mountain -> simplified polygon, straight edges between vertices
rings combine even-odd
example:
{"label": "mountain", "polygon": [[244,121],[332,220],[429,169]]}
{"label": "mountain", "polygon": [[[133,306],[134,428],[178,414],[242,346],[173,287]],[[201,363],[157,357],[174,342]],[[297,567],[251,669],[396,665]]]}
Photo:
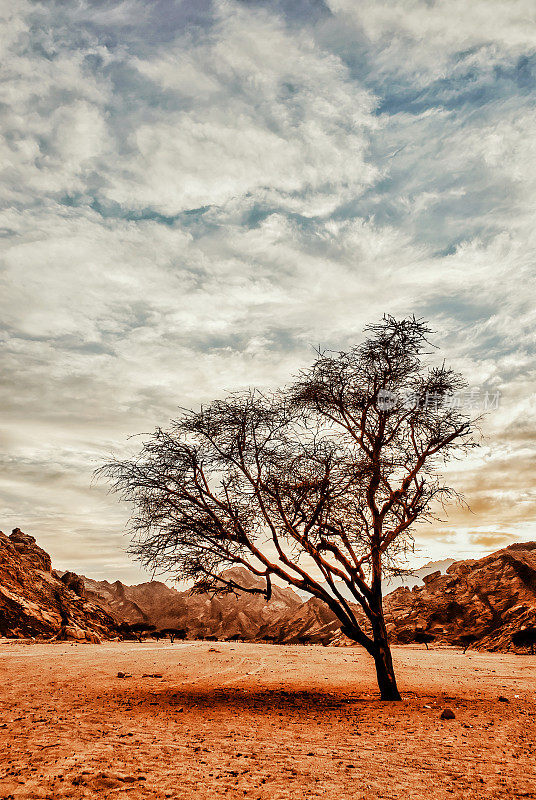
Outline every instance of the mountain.
{"label": "mountain", "polygon": [[[93,641],[115,637],[119,622],[143,622],[159,628],[184,628],[190,638],[244,639],[250,641],[344,645],[353,644],[340,632],[340,623],[327,606],[316,598],[303,599],[290,589],[273,585],[271,599],[267,603],[263,595],[239,591],[219,596],[178,591],[157,580],[131,586],[119,582],[97,581],[68,572],[53,571],[49,555],[36,544],[35,539],[16,528],[9,537],[0,532],[0,635],[14,637],[36,636]],[[454,562],[447,560],[428,564],[413,573],[410,581],[422,581],[412,586],[400,586],[385,596],[384,606],[389,634],[393,643],[411,643],[417,633],[429,632],[437,641],[452,644],[471,643],[475,648],[504,651],[510,648],[512,634],[522,628],[536,626],[536,543],[518,543],[478,560]],[[264,581],[238,565],[224,572],[223,576],[248,589],[264,588]],[[352,603],[357,618],[367,627],[360,609]]]}
{"label": "mountain", "polygon": [[299,605],[292,614],[280,617],[272,621],[259,631],[258,638],[263,641],[269,641],[287,644],[302,643],[300,644],[316,643],[325,645],[338,643],[344,641],[350,643],[342,634],[340,630],[341,623],[323,601],[313,597]]}
{"label": "mountain", "polygon": [[119,621],[131,623],[146,622],[152,624],[157,624],[161,627],[175,627],[171,622],[167,626],[166,611],[169,605],[172,609],[171,617],[184,614],[184,609],[179,602],[180,594],[159,581],[152,581],[131,586],[123,584],[119,579],[112,584],[105,580],[97,581],[82,576],[87,596],[96,601]]}
{"label": "mountain", "polygon": [[[430,632],[438,642],[460,644],[465,636],[473,637],[475,648],[506,651],[510,646],[512,633],[523,627],[536,625],[536,543],[520,543],[478,560],[455,562],[450,559],[430,563],[402,578],[412,586],[400,586],[385,596],[384,605],[391,640],[396,643],[412,643],[417,632]],[[314,597],[304,601],[293,591],[274,586],[272,600],[267,604],[263,597],[242,592],[225,596],[195,595],[176,591],[157,581],[130,587],[117,582],[113,584],[85,580],[88,594],[103,603],[116,617],[131,622],[144,621],[160,627],[177,627],[186,629],[190,637],[242,638],[246,640],[291,643],[353,644],[341,633],[339,621],[324,603]],[[247,587],[263,587],[263,581],[240,566],[225,572],[226,576]],[[351,604],[365,631],[368,625],[358,606]]]}
{"label": "mountain", "polygon": [[[156,581],[130,586],[125,585],[118,581],[111,584],[106,581],[95,581],[84,577],[87,594],[101,604],[118,619],[131,623],[140,622],[156,625],[158,629],[171,628],[182,628],[188,631],[190,637],[195,638],[215,637],[224,639],[234,637],[252,640],[257,638],[260,631],[276,619],[289,616],[302,602],[292,590],[273,585],[271,600],[267,603],[263,596],[240,591],[215,597],[207,593],[192,594],[188,591],[180,592]],[[233,580],[246,588],[264,588],[264,581],[239,565],[222,573],[227,580]]]}
{"label": "mountain", "polygon": [[10,637],[33,637],[38,636],[96,642],[116,634],[116,622],[100,605],[93,602],[85,595],[83,582],[74,572],[58,573],[52,570],[50,556],[36,544],[35,539],[16,528],[9,537],[0,531],[0,635]]}
{"label": "mountain", "polygon": [[412,588],[413,586],[424,585],[424,578],[438,571],[444,574],[450,566],[455,563],[455,559],[444,559],[442,560],[429,562],[422,567],[408,572],[404,574],[387,578],[383,583],[383,590],[385,595],[399,588],[404,587]]}
{"label": "mountain", "polygon": [[447,568],[446,574],[437,571],[424,577],[424,587],[398,588],[386,597],[384,604],[388,629],[393,641],[402,643],[412,641],[416,631],[425,631],[435,636],[436,640],[454,644],[462,642],[462,637],[473,637],[475,648],[493,650],[506,650],[510,647],[512,633],[524,627],[536,626],[536,542],[514,544],[481,559],[455,562]]}

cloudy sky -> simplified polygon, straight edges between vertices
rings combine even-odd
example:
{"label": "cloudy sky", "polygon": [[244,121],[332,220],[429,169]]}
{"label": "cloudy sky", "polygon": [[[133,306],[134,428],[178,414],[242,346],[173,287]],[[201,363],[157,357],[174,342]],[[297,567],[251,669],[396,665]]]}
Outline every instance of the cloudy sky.
{"label": "cloudy sky", "polygon": [[166,424],[179,405],[191,407],[239,387],[280,385],[313,359],[313,346],[344,348],[360,341],[363,326],[387,313],[424,316],[436,331],[441,357],[465,373],[472,386],[501,391],[500,408],[487,415],[484,446],[448,472],[451,482],[467,496],[472,512],[454,509],[446,521],[417,531],[418,563],[437,557],[474,557],[514,541],[536,539],[535,377],[536,11],[533,0],[89,0],[9,3],[1,2],[2,246],[0,293],[2,340],[0,526],[6,532],[19,525],[52,554],[55,565],[96,577],[137,581],[143,575],[125,554],[127,509],[92,480],[92,470],[108,457],[138,445],[127,437]]}

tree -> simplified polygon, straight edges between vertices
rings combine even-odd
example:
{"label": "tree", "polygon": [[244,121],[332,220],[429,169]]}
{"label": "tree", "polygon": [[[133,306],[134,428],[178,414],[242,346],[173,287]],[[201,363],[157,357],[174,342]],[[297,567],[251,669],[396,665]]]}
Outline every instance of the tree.
{"label": "tree", "polygon": [[173,644],[176,638],[182,640],[187,639],[187,632],[185,629],[175,628],[166,628],[159,632],[164,636],[169,636],[172,644]]}
{"label": "tree", "polygon": [[435,636],[429,633],[421,631],[416,631],[414,637],[414,643],[425,644],[427,650],[429,649],[427,645],[435,640]]}
{"label": "tree", "polygon": [[[382,607],[382,578],[398,568],[412,542],[411,528],[418,521],[435,519],[434,507],[457,495],[437,478],[439,462],[472,446],[470,422],[453,400],[465,385],[460,376],[444,366],[426,367],[429,328],[416,318],[397,320],[388,315],[379,324],[366,327],[369,338],[346,353],[319,352],[316,361],[288,389],[269,395],[254,391],[231,395],[197,411],[186,411],[165,430],[158,428],[134,460],[113,461],[101,469],[124,499],[134,504],[132,553],[148,566],[194,582],[198,591],[263,593],[268,601],[274,578],[323,600],[341,623],[342,632],[362,645],[374,659],[382,699],[400,700]],[[264,589],[243,587],[221,575],[224,569],[240,563],[265,581]]]}
{"label": "tree", "polygon": [[141,644],[144,633],[145,634],[156,631],[156,626],[142,622],[138,623],[121,623],[119,629],[123,636],[133,635]]}

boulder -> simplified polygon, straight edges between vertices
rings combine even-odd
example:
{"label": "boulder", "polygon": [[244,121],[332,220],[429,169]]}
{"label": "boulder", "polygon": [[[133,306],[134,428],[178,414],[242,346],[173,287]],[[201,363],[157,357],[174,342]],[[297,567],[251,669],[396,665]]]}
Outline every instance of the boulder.
{"label": "boulder", "polygon": [[80,597],[85,597],[85,587],[83,579],[80,576],[73,572],[67,571],[61,575],[60,579],[63,584],[72,591]]}

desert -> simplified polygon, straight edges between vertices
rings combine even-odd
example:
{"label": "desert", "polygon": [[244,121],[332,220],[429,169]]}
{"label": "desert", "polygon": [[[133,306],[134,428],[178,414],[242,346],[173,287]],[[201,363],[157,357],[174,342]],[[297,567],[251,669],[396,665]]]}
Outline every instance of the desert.
{"label": "desert", "polygon": [[[3,756],[0,798],[13,798],[177,798],[251,798],[265,800],[310,797],[407,800],[536,797],[536,668],[532,657],[444,648],[394,646],[394,658],[404,699],[401,705],[381,701],[372,677],[370,659],[361,649],[220,642],[110,642],[103,644],[32,644],[3,640],[0,644],[2,692],[0,733]],[[445,708],[453,709],[454,719],[441,720]]]}
{"label": "desert", "polygon": [[1,3],[0,423],[0,800],[446,800],[536,798],[536,2],[523,0],[19,0]]}
{"label": "desert", "polygon": [[[398,588],[385,597],[402,703],[383,702],[373,678],[373,662],[363,649],[342,635],[336,619],[312,600],[305,601],[289,590],[277,588],[270,602],[241,591],[225,597],[179,592],[157,581],[131,586],[96,581],[53,569],[51,559],[34,538],[17,528],[8,536],[0,535],[0,595],[1,749],[0,798],[131,798],[252,797],[261,800],[296,797],[379,798],[485,798],[536,797],[536,660],[527,647],[517,646],[511,640],[535,614],[535,543],[524,543],[472,562],[445,562],[442,572],[429,565],[419,586]],[[184,639],[156,638],[162,628],[184,626]],[[129,640],[128,625],[140,626],[139,641]],[[470,646],[464,653],[459,638],[472,630]],[[430,644],[415,644],[426,628]],[[229,572],[246,583],[245,571]]]}

